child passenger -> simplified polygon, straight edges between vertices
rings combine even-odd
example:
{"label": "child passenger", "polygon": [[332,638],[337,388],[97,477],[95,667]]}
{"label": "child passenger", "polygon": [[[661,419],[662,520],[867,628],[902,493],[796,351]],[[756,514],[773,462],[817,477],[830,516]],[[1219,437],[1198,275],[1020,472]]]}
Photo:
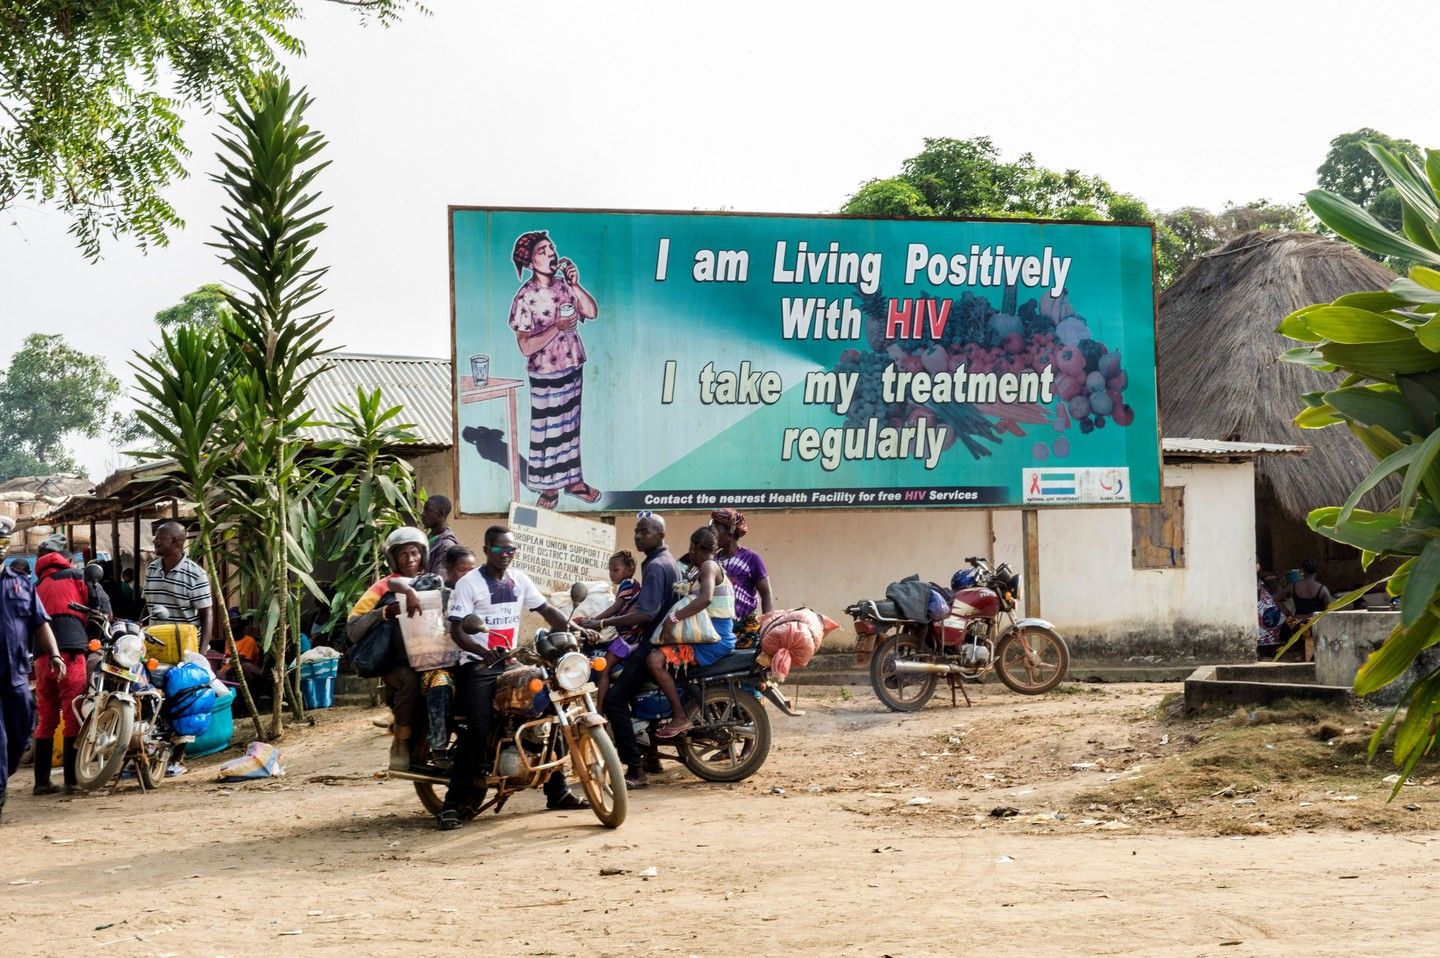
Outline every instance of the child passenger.
{"label": "child passenger", "polygon": [[[604,629],[609,618],[618,617],[632,611],[642,589],[635,577],[636,563],[633,555],[627,550],[621,550],[610,557],[608,567],[611,581],[615,588],[615,602],[594,619],[594,628]],[[633,652],[639,643],[643,627],[636,624],[617,631],[616,638],[606,647],[606,668],[601,672],[597,685],[597,705],[602,705],[608,688],[611,669]]]}

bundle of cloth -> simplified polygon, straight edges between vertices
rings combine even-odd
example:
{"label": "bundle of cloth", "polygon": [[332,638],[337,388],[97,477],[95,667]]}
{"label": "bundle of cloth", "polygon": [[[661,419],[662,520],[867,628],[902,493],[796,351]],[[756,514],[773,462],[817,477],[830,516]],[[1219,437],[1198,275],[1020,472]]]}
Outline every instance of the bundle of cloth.
{"label": "bundle of cloth", "polygon": [[808,608],[777,610],[763,614],[759,620],[761,653],[769,657],[769,667],[777,679],[783,681],[792,668],[803,668],[811,659],[827,634],[837,628],[837,623],[827,617]]}

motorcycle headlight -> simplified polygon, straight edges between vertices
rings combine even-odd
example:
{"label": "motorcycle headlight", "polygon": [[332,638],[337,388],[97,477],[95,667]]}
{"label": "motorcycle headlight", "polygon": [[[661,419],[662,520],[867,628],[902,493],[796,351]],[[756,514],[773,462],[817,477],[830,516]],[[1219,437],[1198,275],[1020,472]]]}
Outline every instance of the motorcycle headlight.
{"label": "motorcycle headlight", "polygon": [[580,652],[569,652],[562,656],[554,667],[554,674],[557,684],[566,691],[573,692],[582,687],[589,678],[591,670],[590,660]]}
{"label": "motorcycle headlight", "polygon": [[111,655],[116,664],[126,669],[133,669],[139,664],[143,650],[144,643],[142,637],[128,633],[116,640],[112,648]]}

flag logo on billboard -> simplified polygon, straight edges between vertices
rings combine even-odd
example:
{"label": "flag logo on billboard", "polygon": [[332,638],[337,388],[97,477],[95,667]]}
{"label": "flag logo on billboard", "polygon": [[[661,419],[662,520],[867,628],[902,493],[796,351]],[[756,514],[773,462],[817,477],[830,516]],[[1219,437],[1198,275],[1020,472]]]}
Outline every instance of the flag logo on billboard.
{"label": "flag logo on billboard", "polygon": [[1130,501],[1128,467],[1105,467],[1072,469],[1036,468],[1023,470],[1022,481],[1023,496],[1026,503],[1098,503]]}

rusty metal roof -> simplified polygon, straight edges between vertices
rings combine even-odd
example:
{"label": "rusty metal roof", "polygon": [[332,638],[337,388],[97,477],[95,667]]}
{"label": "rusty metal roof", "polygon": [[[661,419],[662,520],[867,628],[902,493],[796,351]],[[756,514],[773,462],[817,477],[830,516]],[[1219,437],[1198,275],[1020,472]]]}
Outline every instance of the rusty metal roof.
{"label": "rusty metal roof", "polygon": [[1262,442],[1241,442],[1191,438],[1165,437],[1162,441],[1162,450],[1166,458],[1229,459],[1251,459],[1268,455],[1306,455],[1310,447]]}
{"label": "rusty metal roof", "polygon": [[[411,424],[421,446],[448,448],[452,441],[452,385],[450,360],[441,358],[336,352],[311,362],[304,371],[308,372],[323,364],[328,367],[310,384],[307,397],[314,405],[315,415],[321,419],[335,418],[338,405],[355,406],[357,387],[370,392],[378,387],[386,404],[405,406],[398,421]],[[310,438],[320,440],[340,438],[342,433],[334,427],[317,427],[305,431]]]}

